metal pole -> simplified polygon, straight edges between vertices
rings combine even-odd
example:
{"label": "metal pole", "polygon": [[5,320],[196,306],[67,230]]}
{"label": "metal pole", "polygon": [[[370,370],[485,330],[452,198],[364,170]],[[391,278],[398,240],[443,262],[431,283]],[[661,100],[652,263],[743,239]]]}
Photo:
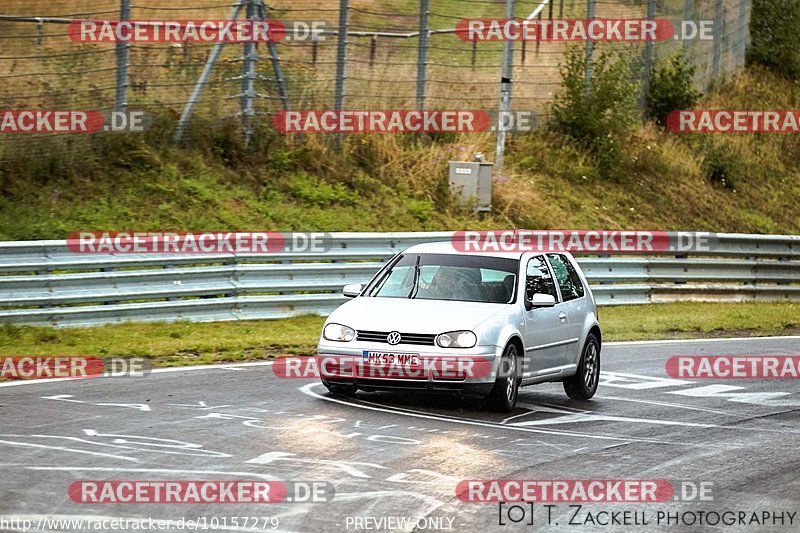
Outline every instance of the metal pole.
{"label": "metal pole", "polygon": [[[496,145],[495,170],[498,176],[502,174],[503,167],[505,140],[505,132],[503,127],[499,127],[503,125],[505,113],[510,109],[513,69],[513,40],[505,40],[503,48],[503,61],[501,79],[501,91],[498,118],[498,127]],[[507,0],[507,8],[506,19],[512,19],[515,17],[515,0]]]}
{"label": "metal pole", "polygon": [[[273,73],[277,84],[279,96],[284,110],[289,110],[290,106],[286,81],[282,71],[276,45],[272,40],[268,40],[267,47],[273,69]],[[260,0],[258,5],[261,19],[265,20],[269,20],[268,10],[267,6]],[[317,35],[312,36],[314,45],[316,45]],[[316,48],[314,48],[314,55],[316,56]],[[316,57],[313,62],[316,63]]]}
{"label": "metal pole", "polygon": [[335,89],[334,104],[335,111],[341,111],[344,107],[346,68],[347,38],[348,16],[349,7],[348,6],[348,0],[340,0],[339,13],[338,36],[337,48]]}
{"label": "metal pole", "polygon": [[[654,46],[654,42],[648,39],[645,43],[643,58],[642,87],[641,100],[641,109],[646,109],[648,95],[653,65]],[[653,20],[655,17],[655,0],[648,0],[646,16],[647,20]]]}
{"label": "metal pole", "polygon": [[36,34],[37,36],[36,41],[37,45],[37,49],[41,50],[43,43],[43,33],[44,29],[43,26],[43,21],[41,18],[37,18],[36,25]]}
{"label": "metal pole", "polygon": [[748,33],[747,12],[747,8],[748,0],[739,0],[738,25],[738,33],[737,42],[735,43],[736,51],[736,66],[740,67],[744,66],[746,58],[747,37]]}
{"label": "metal pole", "polygon": [[721,59],[722,43],[724,31],[724,5],[723,0],[716,0],[715,4],[714,27],[714,36],[712,62],[712,78],[714,81],[719,78],[721,70]]}
{"label": "metal pole", "polygon": [[[175,141],[180,142],[182,141],[186,126],[191,116],[194,106],[199,100],[215,64],[219,58],[225,45],[224,41],[220,41],[215,46],[208,58],[200,77],[194,88],[191,96],[183,110],[179,122],[175,135]],[[245,0],[238,0],[237,4],[233,7],[229,20],[233,20],[237,19]]]}
{"label": "metal pole", "polygon": [[424,109],[426,78],[427,58],[430,34],[429,33],[429,0],[420,0],[419,7],[419,30],[418,49],[417,70],[416,97],[417,109]]}
{"label": "metal pole", "polygon": [[538,14],[538,17],[537,22],[538,26],[536,34],[536,47],[535,52],[538,57],[538,55],[540,50],[541,36],[541,30],[542,26],[541,23],[542,19],[542,15],[541,10]]}
{"label": "metal pole", "polygon": [[476,38],[472,40],[471,59],[471,66],[474,68],[476,64],[477,52],[477,38]]}
{"label": "metal pole", "polygon": [[[115,111],[124,111],[127,105],[128,70],[129,56],[129,43],[124,41],[120,41],[116,43],[116,86]],[[120,0],[120,20],[129,20],[131,17],[131,0]]]}
{"label": "metal pole", "polygon": [[[252,136],[252,117],[256,114],[253,105],[253,100],[255,96],[254,81],[256,73],[255,72],[256,50],[255,43],[251,41],[245,41],[243,44],[243,57],[241,81],[242,83],[242,95],[240,101],[240,108],[245,141],[245,145],[249,146]],[[257,20],[256,0],[246,0],[246,20],[251,21]]]}
{"label": "metal pole", "polygon": [[[594,42],[591,40],[587,40],[585,62],[585,88],[587,92],[591,90],[592,86],[593,68],[593,60]],[[587,19],[591,20],[595,18],[595,12],[596,0],[587,0]]]}
{"label": "metal pole", "polygon": [[[694,14],[694,0],[685,0],[684,13],[684,20],[688,21],[693,20]],[[691,59],[690,55],[690,49],[691,41],[687,40],[683,40],[683,48],[684,58],[687,62]]]}
{"label": "metal pole", "polygon": [[370,68],[374,67],[375,57],[376,59],[377,45],[377,36],[373,35],[370,39],[369,63]]}

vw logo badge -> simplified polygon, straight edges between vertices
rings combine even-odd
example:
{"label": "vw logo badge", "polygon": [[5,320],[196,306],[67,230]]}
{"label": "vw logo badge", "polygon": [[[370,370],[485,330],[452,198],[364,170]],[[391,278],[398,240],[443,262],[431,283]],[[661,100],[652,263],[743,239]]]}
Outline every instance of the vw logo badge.
{"label": "vw logo badge", "polygon": [[401,336],[399,332],[394,331],[390,333],[389,333],[387,337],[387,340],[388,344],[392,345],[396,345],[400,343],[401,341]]}

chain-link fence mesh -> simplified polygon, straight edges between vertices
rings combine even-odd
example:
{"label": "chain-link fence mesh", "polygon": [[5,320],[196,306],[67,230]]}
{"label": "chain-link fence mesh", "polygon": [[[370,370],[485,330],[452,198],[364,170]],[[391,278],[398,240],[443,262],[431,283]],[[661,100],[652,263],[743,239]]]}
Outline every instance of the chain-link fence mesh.
{"label": "chain-link fence mesh", "polygon": [[[234,13],[287,21],[325,21],[325,32],[320,40],[278,41],[275,45],[230,43],[223,47],[191,116],[211,120],[242,119],[269,125],[269,116],[279,109],[330,109],[338,105],[344,109],[497,109],[503,56],[503,42],[470,42],[459,39],[453,31],[459,20],[467,18],[506,18],[506,0],[302,0],[266,2],[247,0],[226,3],[200,0],[176,0],[161,6],[154,0],[5,0],[0,8],[0,109],[110,109],[121,104],[133,108],[163,112],[179,119],[216,47],[215,43],[130,43],[126,45],[77,43],[68,37],[67,26],[72,19],[193,20],[226,20]],[[540,19],[584,18],[668,18],[678,27],[684,19],[713,21],[713,39],[646,43],[609,43],[601,46],[625,47],[634,59],[635,75],[646,83],[650,66],[661,58],[682,51],[697,68],[696,83],[701,90],[744,65],[751,0],[520,0],[513,3],[516,17]],[[560,84],[559,66],[570,43],[531,40],[514,42],[511,109],[536,111],[544,116]],[[338,31],[346,18],[346,34]],[[254,60],[252,72],[248,70],[248,59]]]}

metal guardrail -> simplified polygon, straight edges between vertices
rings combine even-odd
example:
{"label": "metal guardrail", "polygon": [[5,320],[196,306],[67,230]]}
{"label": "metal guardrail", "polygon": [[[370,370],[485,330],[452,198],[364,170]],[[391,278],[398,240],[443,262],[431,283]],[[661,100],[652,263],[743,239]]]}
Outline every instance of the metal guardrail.
{"label": "metal guardrail", "polygon": [[[0,323],[64,326],[83,326],[130,321],[214,321],[276,318],[309,313],[326,314],[346,299],[339,292],[343,284],[366,282],[391,255],[413,244],[450,240],[452,232],[429,233],[334,233],[332,249],[324,254],[126,254],[116,255],[80,254],[69,251],[65,241],[0,242]],[[600,305],[641,304],[679,300],[719,300],[723,301],[782,300],[800,301],[800,236],[720,234],[714,250],[688,256],[578,256]]]}

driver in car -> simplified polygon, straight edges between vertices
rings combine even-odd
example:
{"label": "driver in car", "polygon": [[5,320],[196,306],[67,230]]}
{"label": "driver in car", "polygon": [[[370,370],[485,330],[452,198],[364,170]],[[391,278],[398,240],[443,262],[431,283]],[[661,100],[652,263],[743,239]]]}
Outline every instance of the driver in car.
{"label": "driver in car", "polygon": [[479,301],[481,298],[481,281],[479,271],[469,268],[443,266],[438,271],[430,286],[430,293],[433,298],[447,300],[468,300]]}

